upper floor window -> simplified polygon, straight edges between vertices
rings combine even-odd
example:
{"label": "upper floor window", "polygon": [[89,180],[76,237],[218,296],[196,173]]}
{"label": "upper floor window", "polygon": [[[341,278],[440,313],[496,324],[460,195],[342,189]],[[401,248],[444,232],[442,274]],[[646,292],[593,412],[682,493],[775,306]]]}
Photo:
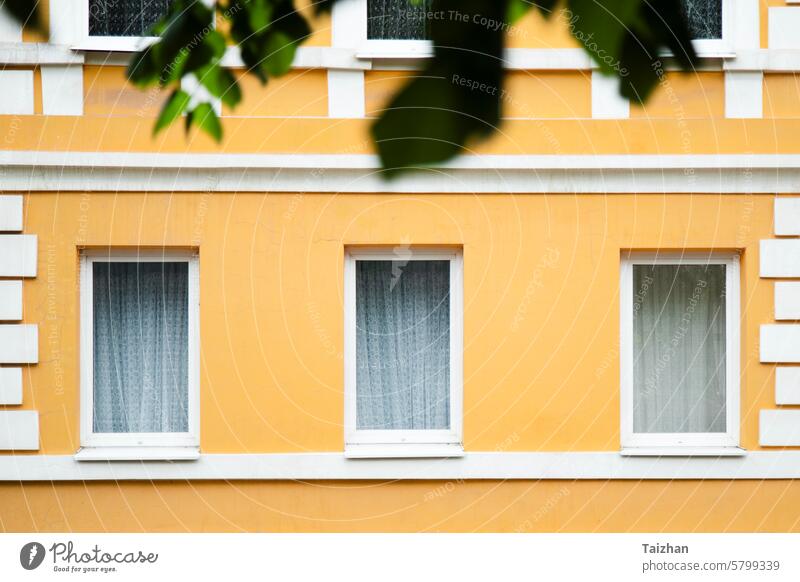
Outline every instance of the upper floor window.
{"label": "upper floor window", "polygon": [[424,40],[430,37],[430,30],[429,21],[426,16],[430,9],[433,0],[424,0],[416,4],[406,0],[368,0],[367,9],[367,38],[374,40]]}
{"label": "upper floor window", "polygon": [[706,39],[722,39],[723,35],[723,0],[682,0],[684,10],[684,14],[687,20],[692,38],[697,40]]}
{"label": "upper floor window", "polygon": [[366,249],[350,250],[347,255],[345,278],[346,338],[346,452],[351,456],[443,456],[461,453],[462,367],[462,285],[460,252],[398,247],[394,249]]}
{"label": "upper floor window", "polygon": [[88,0],[89,4],[88,16],[89,36],[138,37],[148,36],[151,28],[158,20],[166,14],[171,0]]}
{"label": "upper floor window", "polygon": [[[430,15],[435,15],[433,0],[424,0],[415,4],[410,0],[363,0],[366,14],[366,31],[361,33],[366,42],[365,56],[389,56],[393,53],[402,57],[427,54],[431,53],[407,41],[423,41],[430,38]],[[729,41],[733,6],[733,0],[682,0],[684,11],[697,52],[708,55],[723,54],[731,50],[722,40]],[[395,41],[382,49],[374,44],[375,41]]]}
{"label": "upper floor window", "polygon": [[[82,359],[81,377],[82,405],[82,445],[89,447],[194,447],[198,446],[198,300],[197,257],[185,253],[100,251],[82,255],[81,291]],[[136,458],[135,449],[128,448],[128,452]]]}
{"label": "upper floor window", "polygon": [[739,440],[739,357],[738,256],[678,255],[674,256],[633,254],[623,259],[621,271],[621,322],[622,448],[737,447]]}

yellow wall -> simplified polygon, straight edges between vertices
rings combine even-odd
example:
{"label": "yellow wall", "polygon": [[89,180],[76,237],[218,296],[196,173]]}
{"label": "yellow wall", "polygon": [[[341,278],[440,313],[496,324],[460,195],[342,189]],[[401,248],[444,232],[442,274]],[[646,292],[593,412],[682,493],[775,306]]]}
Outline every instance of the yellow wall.
{"label": "yellow wall", "polygon": [[465,269],[464,436],[467,451],[611,451],[619,449],[618,270],[621,249],[742,249],[743,328],[742,444],[757,450],[757,411],[772,406],[773,367],[758,363],[758,325],[772,319],[772,283],[758,278],[758,241],[772,233],[772,199],[768,196],[659,195],[515,196],[493,195],[162,194],[33,194],[26,196],[26,231],[39,234],[39,277],[25,282],[25,322],[40,322],[40,363],[26,369],[24,407],[41,411],[41,453],[72,453],[78,449],[78,246],[199,246],[201,282],[201,445],[205,453],[339,451],[343,449],[342,277],[344,244],[463,244]]}
{"label": "yellow wall", "polygon": [[800,483],[793,481],[587,481],[353,482],[292,483],[288,482],[223,482],[91,483],[0,485],[0,531],[81,531],[182,532],[221,531],[337,532],[366,531],[391,532],[441,531],[468,532],[797,532],[800,528]]}

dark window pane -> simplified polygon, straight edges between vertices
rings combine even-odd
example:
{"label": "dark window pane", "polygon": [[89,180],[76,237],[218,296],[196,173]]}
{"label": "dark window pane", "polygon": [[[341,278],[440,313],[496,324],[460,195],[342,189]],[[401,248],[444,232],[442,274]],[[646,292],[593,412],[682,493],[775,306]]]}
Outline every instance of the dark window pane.
{"label": "dark window pane", "polygon": [[171,0],[89,0],[89,36],[148,36],[151,28],[162,16],[166,14]]}

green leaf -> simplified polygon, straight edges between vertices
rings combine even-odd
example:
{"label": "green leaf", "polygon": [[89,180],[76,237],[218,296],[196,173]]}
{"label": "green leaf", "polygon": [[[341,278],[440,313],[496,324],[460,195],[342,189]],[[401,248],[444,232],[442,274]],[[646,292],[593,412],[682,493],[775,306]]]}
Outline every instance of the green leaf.
{"label": "green leaf", "polygon": [[186,127],[188,131],[193,124],[213,138],[215,141],[220,142],[222,138],[222,127],[219,119],[212,105],[204,102],[199,104],[190,112],[187,115]]}
{"label": "green leaf", "polygon": [[265,54],[261,66],[266,73],[273,76],[281,76],[289,71],[295,55],[297,46],[293,40],[286,34],[282,32],[275,32],[270,34],[265,45]]}
{"label": "green leaf", "polygon": [[249,0],[247,8],[247,12],[250,28],[257,33],[264,31],[270,24],[272,20],[273,6],[269,0]]}
{"label": "green leaf", "polygon": [[240,103],[242,96],[240,87],[234,75],[229,70],[222,67],[218,63],[214,63],[196,71],[195,75],[203,86],[215,97],[219,98],[227,105],[232,108]]}
{"label": "green leaf", "polygon": [[182,90],[175,90],[171,95],[162,108],[153,130],[154,135],[170,125],[180,116],[189,104],[191,96]]}
{"label": "green leaf", "polygon": [[458,19],[433,20],[431,30],[435,54],[423,70],[393,98],[387,109],[371,129],[387,176],[391,177],[404,170],[444,162],[455,156],[471,143],[492,133],[500,123],[500,100],[503,93],[503,57],[504,35],[501,26],[486,26],[485,22],[502,23],[507,14],[508,0],[438,0],[433,10],[456,11],[466,16]]}

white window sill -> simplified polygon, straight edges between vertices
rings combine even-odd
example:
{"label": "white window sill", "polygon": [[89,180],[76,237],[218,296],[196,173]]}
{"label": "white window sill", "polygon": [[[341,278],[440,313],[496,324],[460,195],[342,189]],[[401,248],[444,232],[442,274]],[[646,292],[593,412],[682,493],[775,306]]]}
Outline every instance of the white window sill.
{"label": "white window sill", "polygon": [[199,459],[200,455],[199,447],[121,447],[82,447],[74,456],[75,461],[189,461]]}
{"label": "white window sill", "polygon": [[72,50],[79,51],[125,52],[137,52],[153,44],[159,40],[159,37],[133,37],[93,36],[85,38],[76,45],[72,46]]}
{"label": "white window sill", "polygon": [[464,456],[463,446],[459,444],[348,444],[345,448],[344,456],[349,459],[392,458],[439,458],[460,457]]}
{"label": "white window sill", "polygon": [[620,450],[620,456],[634,457],[638,456],[645,457],[738,457],[747,455],[747,451],[743,448],[730,446],[713,446],[705,447],[700,446],[696,447],[625,447]]}

